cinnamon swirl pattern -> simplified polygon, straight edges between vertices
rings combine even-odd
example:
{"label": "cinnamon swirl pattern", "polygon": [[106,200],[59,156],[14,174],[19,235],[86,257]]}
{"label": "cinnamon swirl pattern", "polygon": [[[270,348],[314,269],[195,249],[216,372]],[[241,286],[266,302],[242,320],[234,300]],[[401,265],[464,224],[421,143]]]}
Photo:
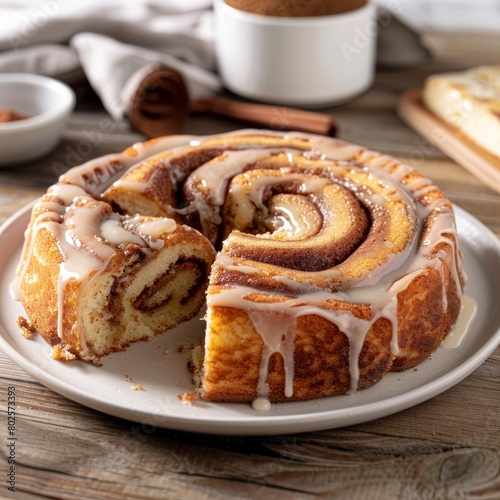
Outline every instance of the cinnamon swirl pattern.
{"label": "cinnamon swirl pattern", "polygon": [[[119,242],[132,240],[146,254],[157,255],[156,241],[148,230],[147,220],[165,236],[165,224],[187,232],[186,240],[218,249],[214,264],[210,267],[210,251],[201,265],[198,250],[179,260],[192,275],[176,303],[182,310],[193,294],[203,288],[200,274],[209,275],[205,340],[193,353],[192,366],[198,395],[210,401],[257,402],[303,400],[352,392],[375,384],[390,370],[407,370],[430,356],[441,344],[458,317],[465,283],[452,206],[446,197],[430,180],[393,158],[339,140],[300,133],[245,130],[213,136],[160,139],[70,171],[47,195],[62,198],[64,228],[46,230],[55,240],[67,242],[57,247],[59,254],[71,256],[59,268],[51,290],[60,302],[61,281],[68,290],[72,275],[89,288],[81,278],[97,266],[88,262],[88,239],[96,234],[100,245],[112,239],[108,234],[118,227]],[[27,268],[35,253],[33,244],[44,231],[35,227],[47,225],[35,210],[25,249],[20,274],[22,297],[30,296]],[[104,230],[101,215],[93,222],[74,224],[71,220],[85,217],[80,195],[61,193],[61,185],[83,190],[91,211],[95,204],[108,214]],[[156,303],[156,289],[139,300],[131,292],[133,311]],[[81,308],[75,323],[87,323],[87,300]],[[68,236],[75,225],[87,228],[77,238]],[[110,295],[95,310],[107,311]],[[52,221],[54,208],[43,207],[40,211],[49,213]],[[160,250],[169,255],[169,244],[163,243]],[[182,242],[172,253],[181,255]],[[25,305],[31,321],[34,313]],[[73,292],[75,302],[81,291]],[[170,282],[160,277],[156,283]]]}

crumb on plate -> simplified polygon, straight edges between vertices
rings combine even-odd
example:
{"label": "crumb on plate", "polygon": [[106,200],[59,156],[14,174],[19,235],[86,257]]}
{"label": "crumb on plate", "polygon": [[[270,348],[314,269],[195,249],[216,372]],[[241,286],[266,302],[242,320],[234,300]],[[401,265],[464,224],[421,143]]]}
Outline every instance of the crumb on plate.
{"label": "crumb on plate", "polygon": [[68,361],[76,359],[76,356],[72,353],[61,346],[57,345],[52,348],[51,358],[55,360],[59,360]]}
{"label": "crumb on plate", "polygon": [[185,405],[192,406],[194,402],[198,399],[199,395],[197,392],[189,392],[181,394],[180,394],[176,397],[181,400]]}

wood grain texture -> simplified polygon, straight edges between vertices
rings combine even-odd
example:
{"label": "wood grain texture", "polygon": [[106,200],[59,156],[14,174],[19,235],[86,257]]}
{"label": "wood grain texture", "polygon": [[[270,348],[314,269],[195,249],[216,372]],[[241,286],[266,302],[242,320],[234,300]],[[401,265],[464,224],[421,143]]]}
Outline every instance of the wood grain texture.
{"label": "wood grain texture", "polygon": [[[332,498],[367,499],[449,499],[461,498],[494,499],[500,496],[500,347],[489,359],[461,383],[429,401],[395,415],[349,428],[287,436],[249,437],[202,435],[165,430],[108,416],[72,402],[42,386],[0,352],[0,471],[4,479],[7,470],[7,387],[15,385],[17,405],[17,491],[11,498],[102,499],[226,498],[293,499]],[[401,122],[396,113],[396,105],[400,91],[420,85],[426,75],[440,70],[441,66],[433,64],[408,70],[379,72],[374,88],[351,103],[324,111],[335,116],[341,127],[340,137],[395,156],[419,169],[438,184],[455,203],[471,213],[500,237],[500,196]],[[0,171],[0,222],[41,194],[65,169],[104,154],[117,151],[142,138],[122,124],[115,124],[98,106],[94,111],[76,111],[57,150],[35,164]],[[242,127],[240,123],[200,115],[192,118],[185,125],[184,132],[194,134],[218,133]],[[9,498],[3,478],[0,486],[0,498]],[[277,120],[286,120],[286,111]]]}
{"label": "wood grain texture", "polygon": [[447,124],[428,110],[425,106],[420,88],[405,92],[401,95],[398,105],[398,112],[402,119],[422,135],[466,169],[500,193],[500,158],[481,147],[460,130]]}

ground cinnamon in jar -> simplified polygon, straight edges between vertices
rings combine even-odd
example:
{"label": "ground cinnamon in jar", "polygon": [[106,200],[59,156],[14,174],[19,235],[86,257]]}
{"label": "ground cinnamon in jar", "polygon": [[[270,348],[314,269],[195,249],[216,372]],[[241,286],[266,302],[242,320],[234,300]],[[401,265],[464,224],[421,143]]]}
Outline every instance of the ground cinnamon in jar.
{"label": "ground cinnamon in jar", "polygon": [[366,5],[367,0],[310,0],[306,1],[300,0],[291,0],[284,2],[281,0],[224,0],[227,4],[239,10],[262,15],[285,17],[301,17],[322,16],[339,14],[355,10]]}
{"label": "ground cinnamon in jar", "polygon": [[22,112],[21,112],[8,108],[0,108],[0,123],[4,123],[17,121],[29,118],[31,116],[27,114]]}

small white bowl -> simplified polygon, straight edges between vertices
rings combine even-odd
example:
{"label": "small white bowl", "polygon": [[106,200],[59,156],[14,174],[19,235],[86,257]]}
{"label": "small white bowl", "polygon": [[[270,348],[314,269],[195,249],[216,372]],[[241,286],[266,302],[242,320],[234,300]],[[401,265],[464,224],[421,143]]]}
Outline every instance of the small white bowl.
{"label": "small white bowl", "polygon": [[219,72],[226,87],[235,93],[251,99],[285,105],[312,107],[328,106],[346,101],[370,88],[374,78],[377,29],[375,5],[369,2],[363,7],[342,14],[312,17],[277,17],[251,13],[233,8],[223,0],[214,0],[215,24],[215,48]]}
{"label": "small white bowl", "polygon": [[73,90],[66,84],[48,77],[34,74],[12,73],[0,74],[0,108],[7,108],[30,115],[31,117],[17,121],[0,123],[0,167],[13,166],[35,160],[51,152],[60,142],[64,128],[75,105],[76,99]]}

